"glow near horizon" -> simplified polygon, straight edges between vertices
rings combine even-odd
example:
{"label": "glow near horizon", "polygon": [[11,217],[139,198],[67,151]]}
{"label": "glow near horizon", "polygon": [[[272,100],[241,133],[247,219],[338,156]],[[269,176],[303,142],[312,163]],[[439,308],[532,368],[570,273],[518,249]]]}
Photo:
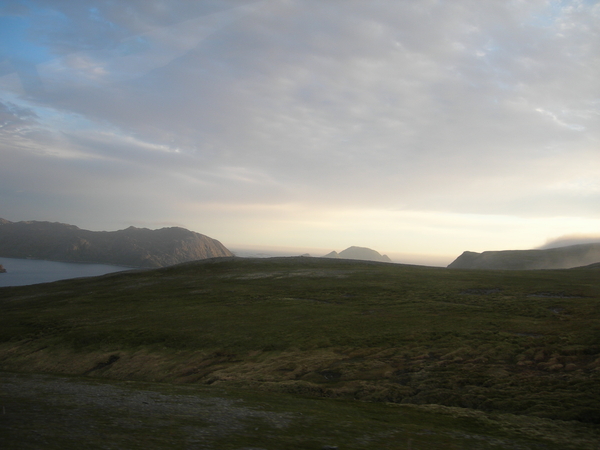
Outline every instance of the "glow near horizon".
{"label": "glow near horizon", "polygon": [[[539,233],[540,229],[547,230],[549,236],[566,236],[574,229],[580,230],[583,236],[594,236],[600,225],[600,219],[593,221],[584,218],[568,217],[525,219],[513,216],[504,216],[408,211],[361,210],[318,214],[312,211],[313,219],[302,219],[309,211],[298,214],[292,222],[287,214],[280,221],[289,223],[281,224],[275,217],[270,220],[271,226],[259,229],[260,219],[256,219],[255,241],[249,247],[268,248],[274,240],[281,242],[295,242],[295,246],[288,246],[290,251],[305,249],[324,254],[332,250],[340,251],[354,245],[376,249],[381,253],[386,253],[396,262],[408,262],[445,261],[450,262],[465,250],[480,252],[490,250],[527,249],[543,245],[546,241]],[[400,250],[389,248],[390,236],[401,236],[404,244]],[[319,232],[327,246],[320,247],[314,244],[314,232]],[[474,242],[473,235],[475,229],[478,236],[487,236],[488,240],[482,239],[480,243]],[[226,245],[233,247],[243,247],[245,243],[240,241],[232,241]],[[320,253],[310,253],[314,256],[321,256]],[[422,245],[427,239],[429,246]],[[235,232],[235,227],[226,231]]]}
{"label": "glow near horizon", "polygon": [[456,256],[463,251],[532,248],[562,234],[600,235],[600,3],[587,1],[477,2],[469,1],[379,2],[253,1],[161,2],[41,2],[27,1],[0,2],[6,36],[12,24],[19,24],[11,38],[15,46],[0,55],[0,216],[9,220],[45,220],[67,222],[87,229],[112,230],[129,226],[182,226],[218,239],[227,246],[272,246],[340,250],[353,245],[369,247],[382,253]]}

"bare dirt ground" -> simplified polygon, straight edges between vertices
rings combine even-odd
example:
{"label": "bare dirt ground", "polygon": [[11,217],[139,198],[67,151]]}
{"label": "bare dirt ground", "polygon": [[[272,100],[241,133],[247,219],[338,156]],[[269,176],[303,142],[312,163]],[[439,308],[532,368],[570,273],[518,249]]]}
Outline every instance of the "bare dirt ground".
{"label": "bare dirt ground", "polygon": [[219,390],[211,389],[212,396],[197,390],[186,394],[186,387],[179,387],[172,393],[166,394],[153,391],[149,385],[144,389],[128,387],[126,382],[121,387],[95,380],[88,381],[76,378],[2,373],[0,377],[0,448],[6,449],[74,448],[84,443],[87,448],[115,449],[122,448],[229,448],[225,441],[234,436],[264,428],[274,431],[287,426],[294,414],[259,410],[244,405],[243,401],[214,396]]}

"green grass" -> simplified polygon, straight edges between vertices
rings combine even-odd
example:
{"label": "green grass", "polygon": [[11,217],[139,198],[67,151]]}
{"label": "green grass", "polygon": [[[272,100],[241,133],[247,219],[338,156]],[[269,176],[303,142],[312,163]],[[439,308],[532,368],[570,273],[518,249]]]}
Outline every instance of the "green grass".
{"label": "green grass", "polygon": [[594,269],[539,271],[473,271],[307,258],[259,259],[226,259],[33,286],[0,288],[0,369],[96,376],[119,379],[205,384],[322,397],[408,404],[433,404],[491,412],[600,424],[600,270]]}

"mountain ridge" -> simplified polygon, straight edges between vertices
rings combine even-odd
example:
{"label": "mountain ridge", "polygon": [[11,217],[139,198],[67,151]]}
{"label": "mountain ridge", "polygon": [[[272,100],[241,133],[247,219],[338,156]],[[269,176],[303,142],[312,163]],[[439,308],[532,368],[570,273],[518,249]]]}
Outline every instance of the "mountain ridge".
{"label": "mountain ridge", "polygon": [[67,262],[100,263],[145,268],[155,268],[206,258],[233,256],[231,252],[218,241],[207,236],[179,227],[172,227],[153,230],[131,226],[123,230],[111,231],[93,231],[82,229],[77,226],[58,222],[36,221],[11,222],[5,219],[0,219],[0,255],[5,257],[42,259]]}
{"label": "mountain ridge", "polygon": [[480,253],[468,251],[464,252],[450,264],[446,267],[453,269],[478,269],[501,270],[526,270],[549,269],[566,269],[590,265],[600,262],[600,243],[587,243],[547,249],[516,250],[486,251]]}

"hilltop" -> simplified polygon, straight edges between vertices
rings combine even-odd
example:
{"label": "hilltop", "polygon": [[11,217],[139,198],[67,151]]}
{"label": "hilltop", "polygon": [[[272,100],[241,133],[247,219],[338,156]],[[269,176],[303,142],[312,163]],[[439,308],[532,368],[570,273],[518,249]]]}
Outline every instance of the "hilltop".
{"label": "hilltop", "polygon": [[556,248],[544,249],[522,250],[488,251],[480,253],[466,251],[447,267],[454,269],[479,269],[512,270],[555,269],[563,269],[583,266],[600,262],[600,243],[587,243]]}
{"label": "hilltop", "polygon": [[347,259],[355,260],[370,261],[388,262],[392,262],[390,258],[386,255],[382,255],[378,252],[369,248],[352,246],[344,250],[339,253],[335,251],[333,251],[322,257],[324,258]]}
{"label": "hilltop", "polygon": [[15,258],[29,258],[71,262],[85,262],[149,268],[166,266],[184,262],[215,257],[234,256],[231,252],[216,240],[180,227],[173,227],[154,230],[132,227],[126,229],[110,232],[103,231],[99,232],[86,230],[68,224],[38,221],[11,222],[0,218],[0,256]]}

